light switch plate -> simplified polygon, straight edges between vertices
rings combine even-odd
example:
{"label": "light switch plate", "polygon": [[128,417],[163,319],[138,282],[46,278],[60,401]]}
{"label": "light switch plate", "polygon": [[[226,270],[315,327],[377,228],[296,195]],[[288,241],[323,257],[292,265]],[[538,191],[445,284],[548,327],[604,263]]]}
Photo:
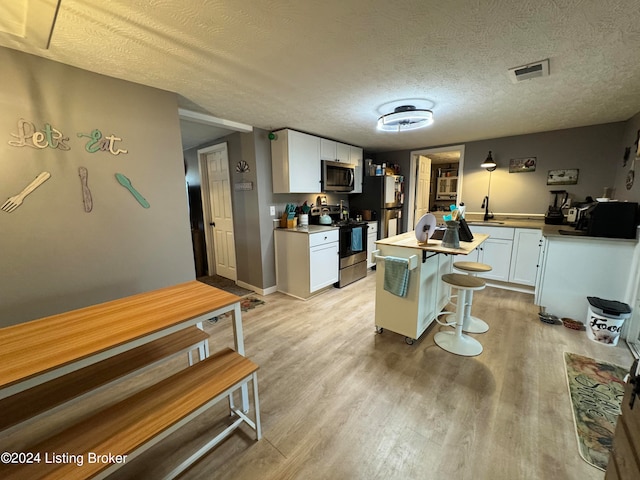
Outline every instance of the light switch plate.
{"label": "light switch plate", "polygon": [[271,216],[275,216],[276,213],[275,206],[270,206],[270,214]]}

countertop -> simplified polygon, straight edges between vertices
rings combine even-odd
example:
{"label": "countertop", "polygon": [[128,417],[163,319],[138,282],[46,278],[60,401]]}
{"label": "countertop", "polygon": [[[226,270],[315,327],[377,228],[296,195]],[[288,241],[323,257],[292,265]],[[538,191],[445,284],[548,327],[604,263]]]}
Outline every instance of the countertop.
{"label": "countertop", "polygon": [[486,234],[475,234],[473,242],[466,242],[460,241],[460,248],[455,249],[451,248],[442,247],[442,240],[437,240],[429,239],[427,243],[418,243],[414,231],[409,232],[376,241],[376,245],[384,245],[395,246],[418,249],[438,253],[459,254],[466,255],[470,253],[490,236]]}
{"label": "countertop", "polygon": [[290,228],[292,229],[278,227],[274,230],[295,233],[310,234],[324,232],[332,230],[335,230],[339,228],[338,226],[328,225],[311,225],[303,227],[299,226],[296,228]]}

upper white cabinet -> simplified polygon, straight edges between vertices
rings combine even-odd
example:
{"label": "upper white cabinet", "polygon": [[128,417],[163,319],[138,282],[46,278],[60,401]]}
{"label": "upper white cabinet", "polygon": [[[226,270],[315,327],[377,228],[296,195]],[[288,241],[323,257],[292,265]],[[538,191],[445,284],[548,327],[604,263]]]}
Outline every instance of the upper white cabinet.
{"label": "upper white cabinet", "polygon": [[363,167],[363,149],[346,144],[289,129],[275,131],[276,137],[271,143],[273,188],[274,193],[316,193],[321,191],[321,160],[338,161],[356,165],[353,193],[362,193]]}
{"label": "upper white cabinet", "polygon": [[320,138],[321,151],[320,156],[322,160],[336,161],[337,157],[337,152],[336,148],[337,142],[335,141],[323,138]]}
{"label": "upper white cabinet", "polygon": [[323,138],[320,138],[321,150],[320,156],[322,160],[337,161],[348,163],[350,162],[350,153],[351,147],[350,145]]}
{"label": "upper white cabinet", "polygon": [[275,132],[277,136],[271,143],[273,189],[274,193],[315,193],[321,191],[321,163],[320,159],[321,139],[315,136],[292,130],[286,129]]}

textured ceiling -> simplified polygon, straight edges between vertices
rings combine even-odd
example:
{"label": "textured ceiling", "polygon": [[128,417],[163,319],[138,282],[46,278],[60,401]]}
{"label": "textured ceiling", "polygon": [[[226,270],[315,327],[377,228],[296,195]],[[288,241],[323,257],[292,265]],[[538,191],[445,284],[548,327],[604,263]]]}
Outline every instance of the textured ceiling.
{"label": "textured ceiling", "polygon": [[[293,0],[111,0],[107,2],[62,0],[48,51],[30,44],[28,39],[0,33],[0,44],[81,68],[179,93],[181,106],[268,130],[286,126],[379,151],[416,148],[625,120],[640,111],[640,2],[636,0],[327,0],[312,2]],[[408,98],[419,98],[434,111],[435,123],[426,129],[400,133],[377,132],[374,126],[383,106]],[[513,84],[507,74],[507,69],[549,57],[551,76]]]}

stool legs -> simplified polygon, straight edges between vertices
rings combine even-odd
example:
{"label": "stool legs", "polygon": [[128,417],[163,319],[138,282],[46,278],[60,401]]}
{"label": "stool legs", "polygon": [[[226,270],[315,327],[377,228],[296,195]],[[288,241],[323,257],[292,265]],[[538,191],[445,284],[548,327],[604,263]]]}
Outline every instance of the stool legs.
{"label": "stool legs", "polygon": [[458,305],[456,309],[456,327],[454,332],[448,331],[440,332],[436,333],[434,337],[435,343],[446,351],[463,356],[475,356],[480,354],[483,350],[482,345],[475,339],[467,335],[463,334],[463,326],[467,302],[467,296],[470,292],[459,288],[458,293]]}
{"label": "stool legs", "polygon": [[473,291],[471,290],[467,292],[467,301],[464,305],[464,315],[463,326],[462,330],[465,332],[479,334],[487,332],[489,329],[489,325],[484,321],[479,318],[470,315],[473,297]]}

